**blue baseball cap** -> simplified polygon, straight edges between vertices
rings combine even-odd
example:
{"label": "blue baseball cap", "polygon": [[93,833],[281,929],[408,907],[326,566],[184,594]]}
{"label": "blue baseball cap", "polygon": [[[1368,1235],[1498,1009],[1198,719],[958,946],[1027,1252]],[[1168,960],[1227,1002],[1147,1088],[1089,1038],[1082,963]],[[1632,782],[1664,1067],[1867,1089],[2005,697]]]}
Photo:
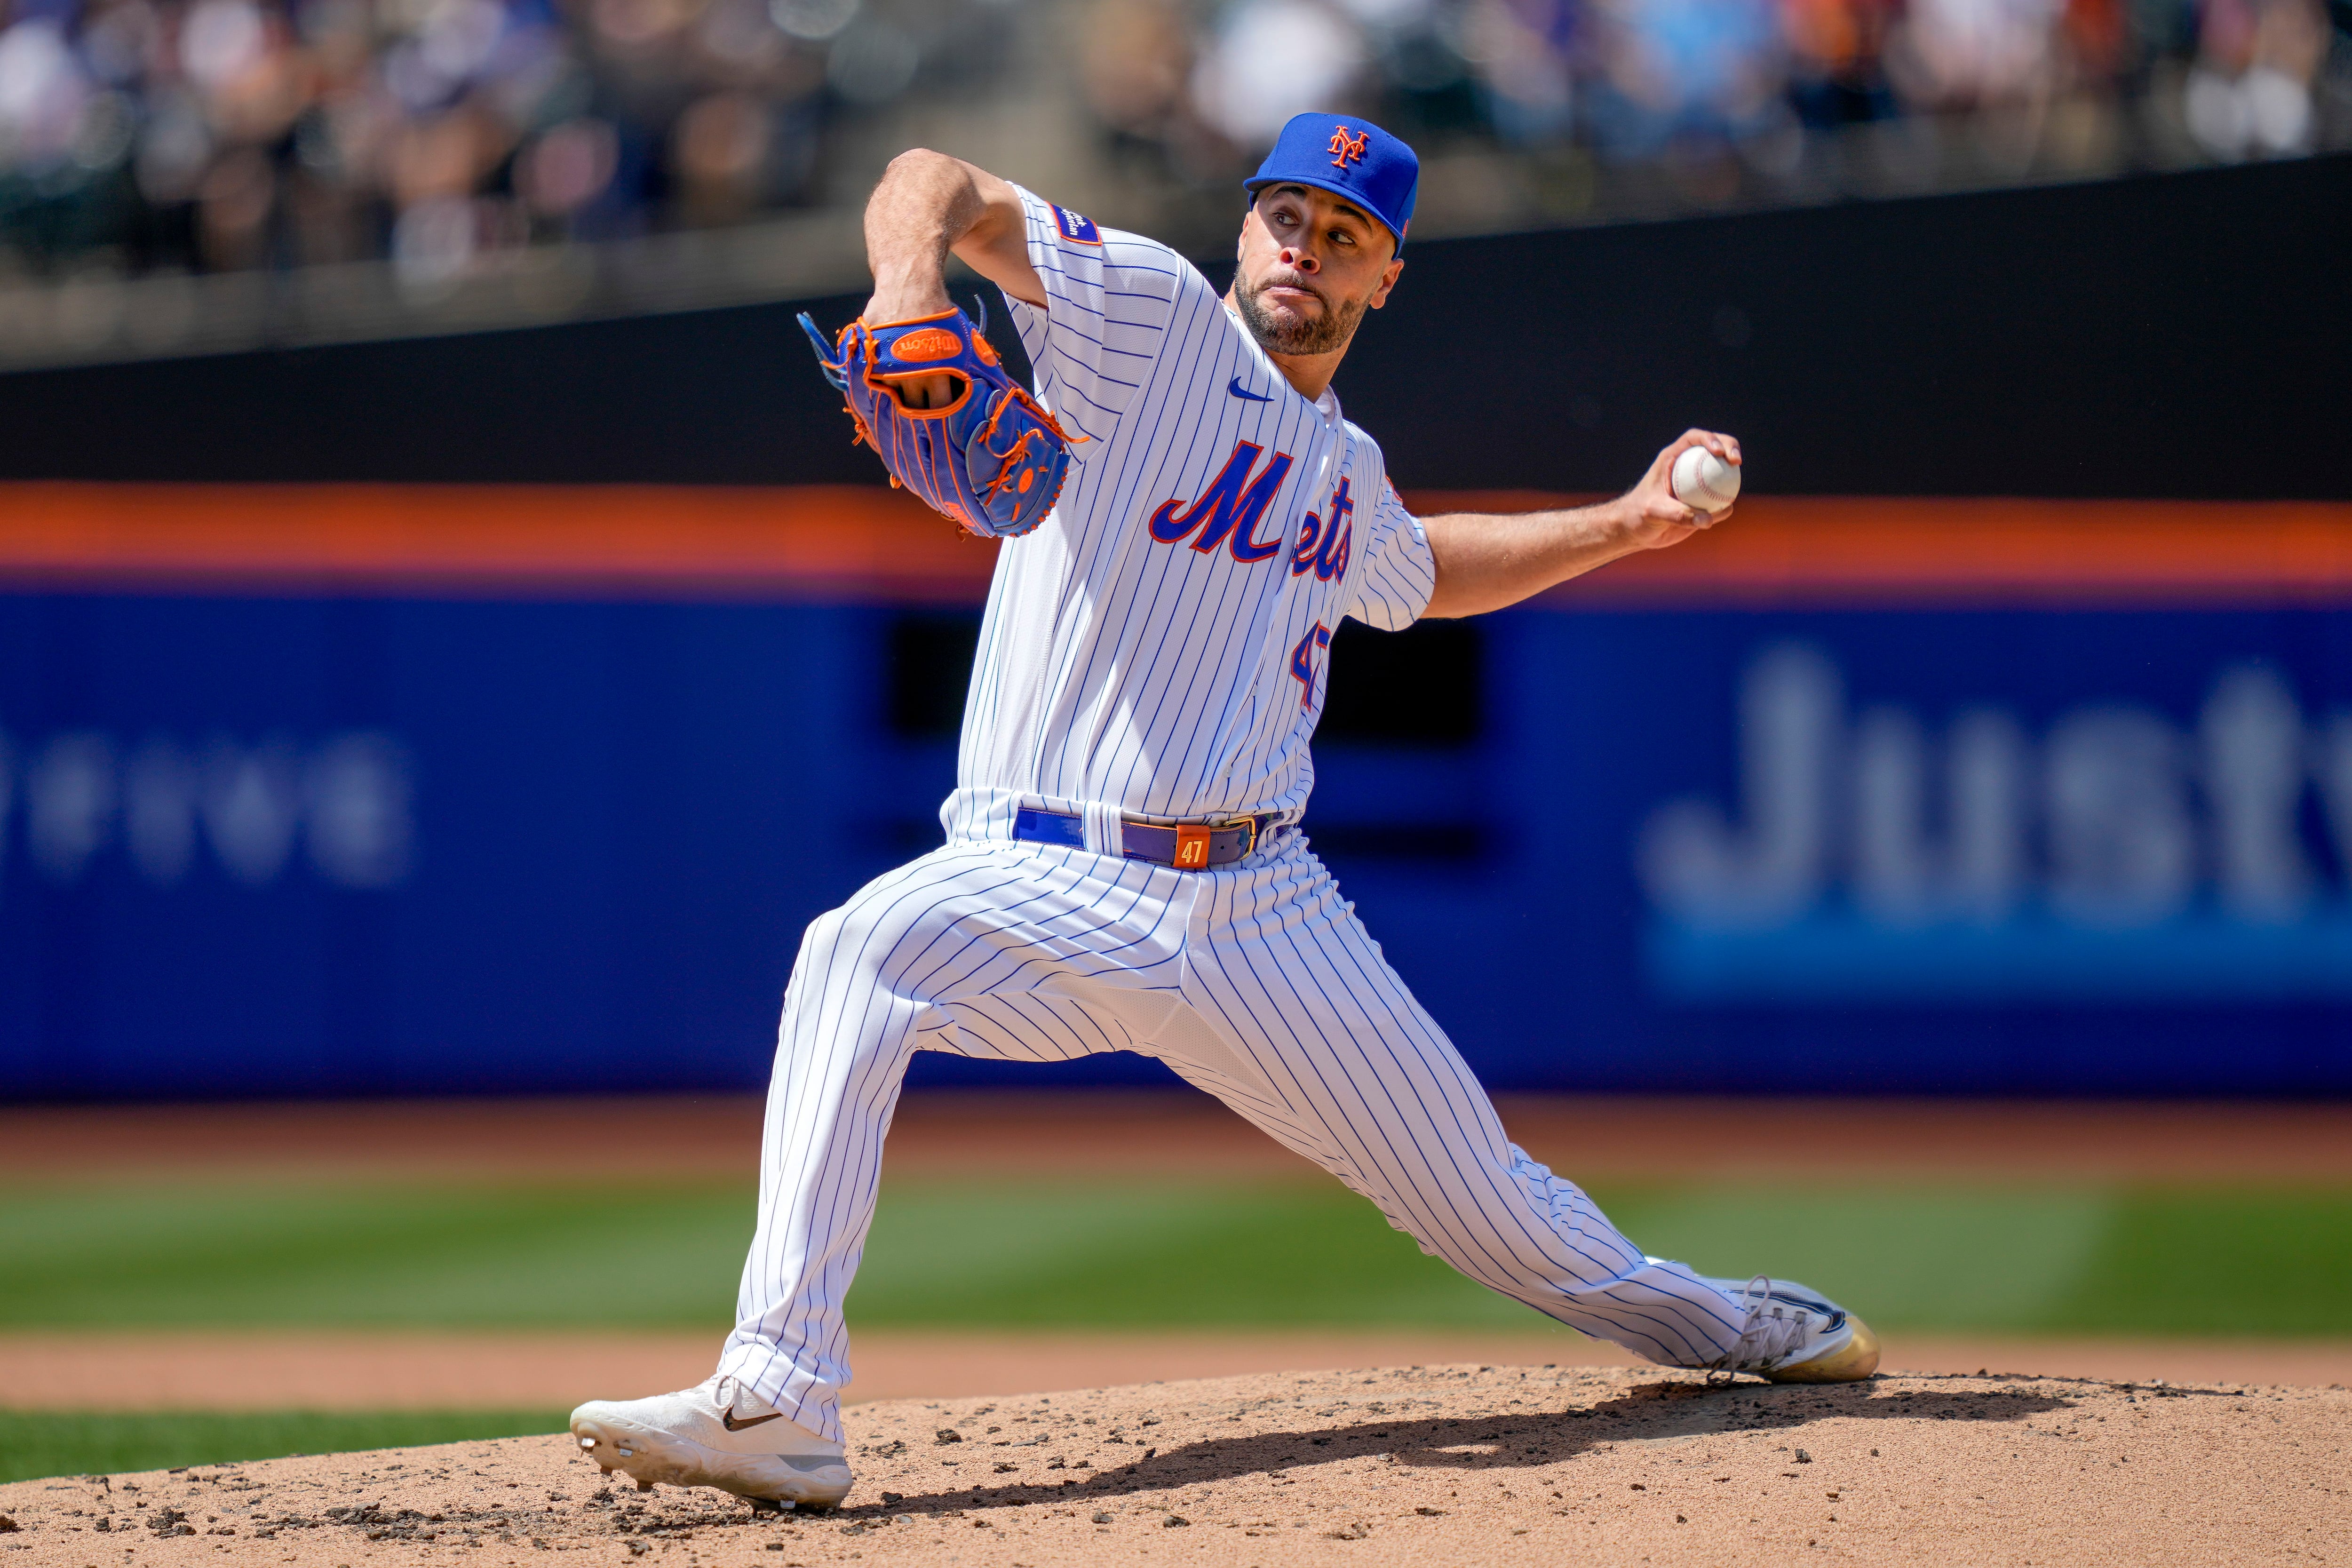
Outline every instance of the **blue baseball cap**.
{"label": "blue baseball cap", "polygon": [[1275,146],[1244,188],[1253,195],[1270,184],[1295,183],[1328,191],[1364,210],[1391,230],[1400,252],[1413,212],[1419,171],[1418,158],[1406,143],[1368,121],[1350,115],[1310,111],[1294,116],[1285,125]]}

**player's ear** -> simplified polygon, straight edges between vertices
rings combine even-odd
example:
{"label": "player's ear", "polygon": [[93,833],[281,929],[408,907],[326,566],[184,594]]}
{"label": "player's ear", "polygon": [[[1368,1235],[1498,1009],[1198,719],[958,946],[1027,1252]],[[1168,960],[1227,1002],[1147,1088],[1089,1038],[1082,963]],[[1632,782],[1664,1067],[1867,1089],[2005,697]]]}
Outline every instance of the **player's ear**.
{"label": "player's ear", "polygon": [[1381,282],[1373,293],[1369,302],[1371,309],[1382,308],[1400,278],[1404,264],[1400,258],[1390,261],[1385,268]]}

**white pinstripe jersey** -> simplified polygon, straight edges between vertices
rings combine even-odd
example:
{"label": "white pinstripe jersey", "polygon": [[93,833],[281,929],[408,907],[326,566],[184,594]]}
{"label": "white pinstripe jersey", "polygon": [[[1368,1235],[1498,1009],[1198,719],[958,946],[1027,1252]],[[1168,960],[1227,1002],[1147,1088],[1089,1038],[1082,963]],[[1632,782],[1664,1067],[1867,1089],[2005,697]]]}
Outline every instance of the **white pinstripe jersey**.
{"label": "white pinstripe jersey", "polygon": [[1029,257],[1045,285],[1048,307],[1012,306],[1042,401],[1082,443],[1057,507],[1031,534],[1002,543],[966,707],[957,789],[942,814],[951,837],[1003,837],[1018,805],[1185,820],[1303,810],[1313,781],[1308,742],[1322,708],[1329,636],[1344,616],[1398,630],[1426,609],[1436,569],[1424,535],[1389,485],[1379,446],[1342,416],[1331,392],[1314,403],[1297,394],[1201,273],[1163,244],[1096,226],[1024,190]]}

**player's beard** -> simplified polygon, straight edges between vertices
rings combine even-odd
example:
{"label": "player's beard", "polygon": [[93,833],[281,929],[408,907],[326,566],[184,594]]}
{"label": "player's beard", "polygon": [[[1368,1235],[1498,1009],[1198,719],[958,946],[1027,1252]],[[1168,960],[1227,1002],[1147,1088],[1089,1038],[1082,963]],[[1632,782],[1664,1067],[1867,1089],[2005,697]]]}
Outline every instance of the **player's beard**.
{"label": "player's beard", "polygon": [[[1253,288],[1235,289],[1235,302],[1240,315],[1261,348],[1270,353],[1296,356],[1321,354],[1337,351],[1348,345],[1369,303],[1361,300],[1336,305],[1328,296],[1294,278],[1263,280]],[[1323,309],[1316,317],[1286,322],[1273,314],[1261,301],[1260,294],[1278,282],[1282,287],[1306,289],[1322,300]]]}

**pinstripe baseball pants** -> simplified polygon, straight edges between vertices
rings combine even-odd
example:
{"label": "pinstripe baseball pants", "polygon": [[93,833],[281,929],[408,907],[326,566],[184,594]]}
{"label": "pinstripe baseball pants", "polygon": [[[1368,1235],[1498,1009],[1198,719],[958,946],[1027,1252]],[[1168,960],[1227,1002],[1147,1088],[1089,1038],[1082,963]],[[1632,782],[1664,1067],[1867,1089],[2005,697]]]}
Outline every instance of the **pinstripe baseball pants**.
{"label": "pinstripe baseball pants", "polygon": [[1440,1029],[1420,1007],[1297,833],[1280,832],[1234,867],[1192,874],[1074,849],[1007,842],[957,842],[879,879],[808,928],[785,1000],[765,1126],[760,1215],[721,1367],[812,1430],[839,1438],[838,1392],[850,1377],[842,1308],[874,1211],[884,1142],[911,1051],[932,1048],[1004,1060],[1055,1061],[1118,1048],[1152,1056],[1372,1202],[1391,1223],[1469,1277],[1565,1323],[1666,1364],[1703,1365],[1736,1342],[1745,1316],[1732,1298],[1680,1265],[1645,1258],[1581,1193],[1508,1142],[1486,1094]]}

